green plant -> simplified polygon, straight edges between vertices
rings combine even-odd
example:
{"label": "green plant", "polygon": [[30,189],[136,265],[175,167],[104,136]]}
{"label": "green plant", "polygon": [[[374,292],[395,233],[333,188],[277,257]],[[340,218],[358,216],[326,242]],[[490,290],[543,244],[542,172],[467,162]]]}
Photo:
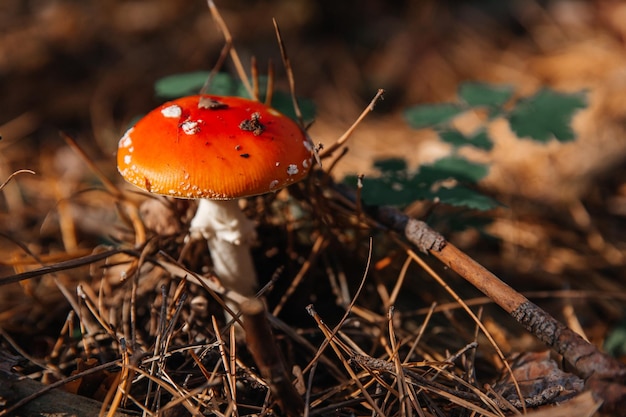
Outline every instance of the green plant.
{"label": "green plant", "polygon": [[[197,94],[203,86],[209,75],[209,71],[199,71],[195,72],[176,74],[159,79],[155,84],[155,93],[158,98],[165,100],[170,100],[190,95]],[[222,96],[233,96],[251,98],[240,80],[234,78],[228,74],[224,73],[218,73],[213,76],[207,92],[210,94]],[[291,97],[289,93],[281,91],[274,91],[272,95],[272,107],[295,120],[296,118]],[[315,107],[312,101],[304,99],[298,99],[303,118],[306,122],[313,119],[315,115]],[[259,76],[259,97],[260,101],[264,101],[266,96],[267,77]]]}
{"label": "green plant", "polygon": [[[475,82],[468,82],[460,85],[458,92],[458,102],[420,105],[408,108],[404,115],[409,125],[415,129],[430,128],[435,130],[443,141],[453,146],[452,155],[423,166],[411,173],[403,159],[388,159],[376,161],[374,165],[379,175],[363,178],[362,198],[366,204],[403,206],[417,200],[435,200],[448,205],[478,210],[489,210],[500,205],[497,201],[474,190],[476,184],[488,174],[489,166],[469,161],[457,153],[460,148],[469,146],[486,151],[492,150],[493,142],[487,130],[488,123],[497,118],[504,118],[519,137],[544,143],[554,138],[562,142],[574,140],[575,135],[570,125],[573,114],[579,109],[585,107],[586,101],[582,93],[566,94],[543,88],[532,96],[525,98],[514,98],[514,89],[509,86],[497,86]],[[476,111],[485,117],[480,128],[468,135],[455,128],[453,122],[454,118],[468,111]],[[347,176],[345,181],[355,184],[356,176]]]}

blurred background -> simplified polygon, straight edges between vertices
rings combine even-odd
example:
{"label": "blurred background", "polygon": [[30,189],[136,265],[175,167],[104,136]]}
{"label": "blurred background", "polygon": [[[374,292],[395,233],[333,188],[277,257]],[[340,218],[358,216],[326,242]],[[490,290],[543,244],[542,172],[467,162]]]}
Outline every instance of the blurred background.
{"label": "blurred background", "polygon": [[[287,88],[271,18],[278,19],[294,69],[298,94],[315,101],[319,115],[311,131],[316,142],[330,143],[342,133],[380,87],[388,92],[366,122],[337,173],[366,171],[375,155],[388,154],[405,156],[413,165],[443,153],[425,132],[410,131],[399,115],[408,105],[453,100],[459,81],[477,80],[514,85],[520,95],[527,95],[545,85],[568,91],[590,89],[594,106],[604,106],[596,117],[606,118],[610,124],[623,116],[626,19],[626,6],[619,1],[490,1],[389,1],[375,0],[351,1],[309,0],[239,1],[217,2],[235,40],[235,45],[246,63],[252,55],[257,57],[261,73],[271,59],[277,69],[278,87]],[[157,78],[187,71],[210,70],[216,61],[223,42],[204,1],[143,0],[49,1],[4,0],[0,6],[0,123],[3,140],[0,148],[9,162],[6,173],[14,168],[12,151],[28,149],[28,156],[18,167],[27,167],[26,161],[36,160],[37,153],[58,142],[56,131],[62,129],[78,135],[80,142],[104,156],[114,156],[117,140],[132,119],[158,104],[152,89]],[[598,128],[583,123],[581,130]]]}
{"label": "blurred background", "polygon": [[[623,234],[626,211],[626,44],[626,3],[619,1],[531,0],[509,1],[372,0],[346,1],[316,0],[216,1],[245,63],[255,55],[262,73],[270,60],[275,64],[278,89],[287,86],[271,19],[278,20],[294,71],[297,93],[316,102],[317,118],[309,131],[316,143],[332,144],[349,126],[381,87],[387,93],[350,140],[350,150],[333,172],[339,179],[349,173],[370,173],[374,159],[400,155],[413,169],[450,151],[431,130],[410,130],[401,113],[410,105],[454,100],[459,82],[473,80],[512,85],[518,96],[527,96],[546,86],[563,92],[587,91],[588,107],[575,116],[573,125],[578,137],[575,142],[539,144],[515,137],[504,122],[494,119],[489,128],[496,142],[492,151],[468,155],[492,167],[481,187],[508,207],[493,223],[488,233],[499,239],[496,246],[476,246],[478,234],[463,242],[480,261],[524,288],[587,288],[622,293],[626,243]],[[203,0],[1,0],[0,15],[0,183],[17,169],[33,169],[37,175],[20,174],[0,194],[0,230],[21,241],[51,252],[62,228],[63,206],[70,198],[80,240],[63,244],[66,250],[109,233],[108,225],[116,221],[113,202],[100,203],[79,191],[101,184],[59,137],[59,129],[71,134],[110,181],[123,184],[114,167],[117,141],[133,119],[159,104],[153,89],[158,78],[178,73],[212,69],[224,42]],[[604,333],[603,317],[617,321],[623,313],[618,305],[605,304],[595,318],[599,335]],[[0,251],[15,251],[15,244],[2,240]],[[472,117],[457,121],[472,126]]]}

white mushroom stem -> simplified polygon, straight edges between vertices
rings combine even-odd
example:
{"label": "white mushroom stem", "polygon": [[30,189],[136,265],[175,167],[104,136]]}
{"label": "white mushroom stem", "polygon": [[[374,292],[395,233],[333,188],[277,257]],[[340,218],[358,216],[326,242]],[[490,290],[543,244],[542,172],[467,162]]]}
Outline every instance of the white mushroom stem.
{"label": "white mushroom stem", "polygon": [[250,250],[250,244],[256,237],[254,223],[246,217],[239,207],[237,200],[215,200],[201,199],[196,213],[190,224],[190,237],[195,238],[204,237],[207,241],[213,262],[215,273],[225,287],[242,295],[250,297],[254,295],[257,289],[257,278]]}

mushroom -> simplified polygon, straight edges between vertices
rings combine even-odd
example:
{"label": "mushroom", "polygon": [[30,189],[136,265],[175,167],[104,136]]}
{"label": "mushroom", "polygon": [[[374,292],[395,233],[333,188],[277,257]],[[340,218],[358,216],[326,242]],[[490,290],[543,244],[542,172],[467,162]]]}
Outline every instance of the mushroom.
{"label": "mushroom", "polygon": [[202,236],[207,239],[216,274],[225,287],[246,296],[253,296],[258,285],[250,251],[250,244],[256,237],[254,225],[240,210],[237,199],[277,191],[304,178],[312,164],[313,149],[308,138],[298,124],[274,109],[259,102],[242,98],[205,95],[194,95],[165,103],[147,114],[125,133],[119,142],[117,158],[118,170],[127,181],[149,192],[179,198],[200,199],[197,212],[190,225],[190,237],[195,238]]}

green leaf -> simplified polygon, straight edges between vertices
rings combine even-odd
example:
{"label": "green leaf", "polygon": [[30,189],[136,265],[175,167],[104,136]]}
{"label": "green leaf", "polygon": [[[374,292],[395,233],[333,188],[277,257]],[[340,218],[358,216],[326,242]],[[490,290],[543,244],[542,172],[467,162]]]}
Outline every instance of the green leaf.
{"label": "green leaf", "polygon": [[[207,93],[220,96],[234,96],[238,97],[251,98],[247,91],[243,86],[243,83],[238,79],[233,78],[232,76],[226,73],[217,73],[211,80]],[[199,93],[200,88],[194,93],[195,94]]]}
{"label": "green leaf", "polygon": [[495,200],[471,189],[461,186],[454,186],[456,187],[449,188],[441,187],[435,194],[439,199],[441,203],[459,207],[465,207],[470,209],[486,211],[497,207],[501,205]]}
{"label": "green leaf", "polygon": [[438,132],[440,137],[443,141],[452,145],[458,147],[464,146],[468,144],[468,138],[459,131],[454,129],[452,130],[445,130]]}
{"label": "green leaf", "polygon": [[156,96],[164,99],[173,99],[197,93],[205,82],[208,72],[191,72],[193,73],[178,74],[161,78],[154,85]]}
{"label": "green leaf", "polygon": [[[368,205],[383,205],[404,206],[418,200],[431,199],[431,195],[428,189],[418,186],[409,179],[405,178],[381,177],[366,177],[362,181],[363,187],[361,190],[361,197],[364,203]],[[355,187],[357,183],[357,176],[349,175],[344,180],[345,183]]]}
{"label": "green leaf", "polygon": [[476,183],[486,176],[490,168],[486,165],[472,162],[464,158],[456,156],[451,156],[442,158],[434,162],[433,164],[424,166],[420,169],[420,172],[428,170],[436,174],[439,178],[441,180],[452,178],[461,181],[471,183]]}
{"label": "green leaf", "polygon": [[546,142],[554,137],[561,142],[574,140],[575,136],[570,124],[575,111],[586,106],[585,97],[581,94],[567,94],[555,92],[547,89],[543,89],[531,97],[520,101],[510,114],[508,118],[512,130],[521,138],[528,137],[541,142]]}
{"label": "green leaf", "polygon": [[481,106],[488,107],[501,107],[513,96],[513,88],[510,86],[501,86],[493,85],[477,82],[467,82],[462,84],[459,89],[459,98],[472,107],[477,107]]}
{"label": "green leaf", "polygon": [[471,144],[477,148],[485,150],[491,150],[493,147],[493,142],[489,137],[487,132],[485,129],[481,129],[480,131],[473,136],[470,140]]}
{"label": "green leaf", "polygon": [[428,127],[433,127],[437,125],[445,123],[465,110],[457,104],[447,103],[442,104],[420,105],[409,108],[405,111],[404,115],[409,125],[413,128],[418,129]]}
{"label": "green leaf", "polygon": [[[185,73],[165,77],[159,80],[155,84],[155,95],[161,99],[170,100],[199,93],[209,75],[209,71],[201,71],[197,72]],[[248,93],[242,82],[226,73],[218,73],[212,78],[207,93],[220,96],[232,96],[250,98]],[[272,100],[272,107],[289,117],[296,120],[295,110],[294,110],[290,94],[279,91],[275,91]],[[298,99],[304,121],[310,121],[314,119],[316,111],[315,105],[311,100],[305,99]],[[260,101],[264,101],[266,93],[267,76],[259,76],[259,90]]]}
{"label": "green leaf", "polygon": [[[433,200],[437,197],[444,204],[481,210],[490,210],[498,205],[497,201],[459,184],[452,188],[441,187],[436,191],[432,191],[434,185],[446,180],[453,179],[467,183],[474,183],[486,175],[488,168],[480,164],[476,164],[459,157],[450,157],[439,160],[432,164],[422,166],[418,172],[412,173],[408,171],[406,161],[399,158],[390,158],[376,161],[374,165],[381,174],[377,177],[365,177],[362,182],[361,198],[366,204],[375,205],[388,205],[405,206],[417,200]],[[353,187],[357,182],[357,176],[347,176],[343,181]]]}
{"label": "green leaf", "polygon": [[[156,96],[163,99],[169,100],[199,93],[210,73],[206,71],[192,72],[172,75],[160,79],[156,82],[154,87]],[[212,94],[225,96],[242,95],[236,94],[241,83],[233,79],[230,75],[223,73],[218,73],[213,77],[208,92]]]}
{"label": "green leaf", "polygon": [[383,173],[397,173],[402,171],[406,171],[408,167],[405,159],[399,158],[386,158],[382,159],[374,160],[373,166],[378,170]]}
{"label": "green leaf", "polygon": [[[275,109],[294,120],[297,120],[291,96],[292,94],[281,91],[275,91],[272,97],[272,105]],[[308,99],[298,98],[298,104],[299,104],[303,119],[305,122],[314,120],[316,112],[316,107],[313,101]]]}
{"label": "green leaf", "polygon": [[443,130],[438,133],[443,141],[452,145],[455,147],[470,146],[485,150],[490,150],[493,148],[493,144],[487,134],[486,130],[482,129],[477,133],[470,137],[469,138],[454,128],[449,130]]}
{"label": "green leaf", "polygon": [[621,356],[626,354],[626,321],[622,320],[622,322],[620,323],[609,333],[604,342],[604,350],[610,354],[615,357]]}

